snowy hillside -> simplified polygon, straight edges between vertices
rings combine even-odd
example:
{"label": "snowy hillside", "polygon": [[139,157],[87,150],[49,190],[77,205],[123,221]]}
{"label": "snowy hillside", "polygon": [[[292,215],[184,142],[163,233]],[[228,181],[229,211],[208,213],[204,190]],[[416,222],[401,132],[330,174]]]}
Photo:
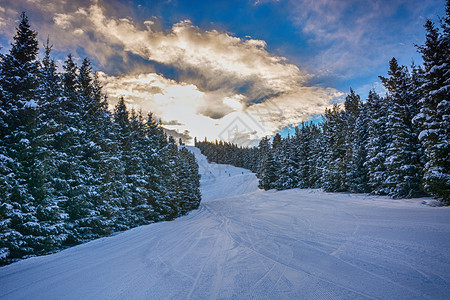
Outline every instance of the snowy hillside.
{"label": "snowy hillside", "polygon": [[0,299],[35,298],[96,298],[151,298],[195,299],[207,298],[446,298],[450,293],[450,209],[425,206],[418,199],[398,201],[383,197],[370,197],[352,194],[329,194],[314,190],[290,190],[279,192],[257,190],[257,178],[246,170],[224,165],[209,164],[196,148],[189,148],[195,153],[200,166],[203,200],[199,209],[174,221],[142,226],[111,237],[99,239],[49,256],[32,258],[0,268]]}
{"label": "snowy hillside", "polygon": [[197,148],[187,146],[188,149],[195,154],[199,167],[199,172],[201,175],[202,201],[204,203],[216,199],[245,194],[257,191],[258,189],[258,181],[254,174],[249,171],[249,170],[232,166],[213,163],[209,164],[205,156],[201,154],[200,150]]}

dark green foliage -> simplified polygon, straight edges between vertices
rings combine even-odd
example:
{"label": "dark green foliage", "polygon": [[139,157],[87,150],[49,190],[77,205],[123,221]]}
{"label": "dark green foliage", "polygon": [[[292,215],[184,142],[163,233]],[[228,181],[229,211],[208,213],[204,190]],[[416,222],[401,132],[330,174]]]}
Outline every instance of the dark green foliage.
{"label": "dark green foliage", "polygon": [[388,195],[388,189],[386,184],[387,172],[386,164],[385,164],[387,153],[387,146],[389,140],[387,130],[387,105],[386,101],[373,91],[370,90],[366,104],[366,113],[368,117],[367,130],[367,141],[366,145],[367,151],[366,161],[364,165],[367,171],[368,188],[373,194],[380,195]]}
{"label": "dark green foliage", "polygon": [[250,170],[257,173],[258,166],[260,159],[260,153],[257,148],[240,147],[231,143],[221,141],[213,143],[206,140],[202,142],[200,142],[195,139],[195,146],[199,148],[202,152],[207,157],[210,162],[214,162],[222,164],[230,164],[239,167],[245,168]]}
{"label": "dark green foliage", "polygon": [[347,156],[350,149],[346,149],[346,137],[348,133],[344,130],[346,126],[344,114],[340,109],[338,105],[334,105],[332,109],[326,109],[323,124],[323,132],[325,143],[325,150],[324,154],[325,160],[325,166],[323,170],[323,187],[325,191],[336,192],[347,191],[347,167],[346,163],[349,157]]}
{"label": "dark green foliage", "polygon": [[277,186],[278,173],[279,171],[278,167],[279,161],[275,160],[273,151],[269,150],[262,159],[259,177],[259,187],[266,190],[273,189],[281,189],[281,186]]}
{"label": "dark green foliage", "polygon": [[[344,111],[336,104],[330,109],[326,109],[323,121],[317,126],[302,124],[296,130],[295,137],[282,138],[279,134],[275,135],[271,144],[268,138],[263,138],[256,149],[250,148],[242,149],[241,156],[256,153],[257,168],[248,163],[250,169],[254,171],[260,180],[260,187],[266,189],[283,189],[295,187],[306,188],[320,188],[332,192],[368,192],[379,195],[389,195],[395,198],[410,198],[429,194],[441,200],[446,204],[450,204],[450,51],[450,0],[446,2],[446,16],[440,20],[441,31],[429,20],[425,23],[426,35],[425,44],[417,47],[424,60],[424,66],[412,66],[410,72],[393,58],[389,63],[388,77],[380,77],[387,91],[386,97],[381,97],[371,90],[364,104],[352,89],[344,102]],[[222,152],[218,157],[211,158],[209,154],[219,154],[213,148],[224,150],[221,142],[211,143],[204,153],[213,161],[228,154]],[[235,164],[239,158],[234,158],[225,162]]]}
{"label": "dark green foliage", "polygon": [[44,46],[45,54],[42,61],[37,60],[38,47],[37,34],[31,30],[26,16],[22,13],[22,18],[9,54],[0,56],[0,264],[6,264],[25,257],[44,254],[110,234],[117,231],[162,220],[170,220],[198,207],[201,197],[199,189],[198,166],[193,155],[184,148],[180,150],[173,143],[169,143],[162,129],[153,119],[151,113],[145,121],[141,113],[128,112],[124,99],[120,100],[113,114],[107,110],[107,98],[102,94],[101,87],[88,59],[84,59],[79,68],[70,54],[65,61],[62,74],[58,73],[56,64],[50,56],[52,48],[48,41]]}
{"label": "dark green foliage", "polygon": [[447,1],[446,8],[446,15],[441,21],[442,32],[429,20],[425,23],[426,35],[426,40],[424,45],[418,47],[424,61],[421,86],[420,87],[422,97],[419,101],[420,105],[420,110],[416,116],[415,121],[419,126],[421,130],[419,136],[421,142],[424,148],[425,158],[424,177],[424,186],[427,191],[436,196],[442,199],[448,204],[450,204],[450,162],[449,158],[450,148],[450,1]]}
{"label": "dark green foliage", "polygon": [[388,74],[389,78],[380,77],[385,87],[388,92],[387,97],[388,106],[387,131],[389,138],[385,163],[387,168],[387,174],[386,183],[389,190],[389,194],[395,198],[409,198],[421,195],[419,170],[420,168],[419,143],[416,130],[414,128],[412,121],[414,111],[413,110],[417,105],[416,99],[412,95],[410,75],[405,67],[400,67],[394,57],[389,63],[390,67]]}
{"label": "dark green foliage", "polygon": [[369,117],[366,111],[367,107],[361,104],[359,107],[356,120],[354,125],[351,146],[352,150],[349,164],[347,170],[349,192],[362,193],[369,192],[370,190],[368,186],[368,171],[366,167],[367,156],[368,154],[367,148],[368,134],[368,129]]}

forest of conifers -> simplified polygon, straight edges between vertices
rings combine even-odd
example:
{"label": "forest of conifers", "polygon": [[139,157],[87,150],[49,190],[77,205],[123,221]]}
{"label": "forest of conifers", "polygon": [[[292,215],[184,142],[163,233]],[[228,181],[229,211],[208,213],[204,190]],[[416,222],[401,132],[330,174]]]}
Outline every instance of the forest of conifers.
{"label": "forest of conifers", "polygon": [[423,66],[412,65],[410,69],[399,64],[394,57],[389,63],[388,76],[379,78],[387,92],[384,97],[371,90],[366,101],[361,101],[360,97],[351,89],[345,100],[343,108],[337,104],[326,110],[321,123],[302,123],[295,131],[294,135],[282,138],[278,133],[271,142],[268,138],[262,139],[257,148],[242,148],[230,143],[201,141],[195,143],[211,161],[235,165],[253,170],[258,175],[260,187],[265,189],[320,188],[330,192],[344,192],[367,193],[378,195],[388,195],[394,198],[408,198],[430,195],[441,200],[446,204],[450,204],[450,14],[450,1],[447,1],[445,17],[440,20],[440,26],[436,26],[432,21],[428,20],[425,25],[426,39],[424,45],[416,46],[423,59]]}
{"label": "forest of conifers", "polygon": [[108,109],[108,103],[89,61],[85,58],[79,67],[72,56],[68,54],[60,73],[52,56],[49,41],[44,47],[43,60],[38,60],[39,46],[36,32],[31,29],[27,16],[23,13],[9,52],[0,56],[0,265],[12,262],[20,258],[47,253],[133,227],[158,221],[172,219],[198,207],[200,200],[198,166],[193,155],[185,148],[178,149],[173,138],[168,138],[150,113],[145,117],[139,112],[127,110],[124,99],[120,99],[112,114]]}

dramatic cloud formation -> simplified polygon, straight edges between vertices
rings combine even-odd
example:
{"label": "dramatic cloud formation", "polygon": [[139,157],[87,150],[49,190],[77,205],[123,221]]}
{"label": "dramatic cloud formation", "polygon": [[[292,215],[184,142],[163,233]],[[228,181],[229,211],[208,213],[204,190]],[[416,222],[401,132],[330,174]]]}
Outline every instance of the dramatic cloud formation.
{"label": "dramatic cloud formation", "polygon": [[[63,6],[64,2],[36,1],[28,3],[43,13],[45,22],[40,22],[37,31],[52,32],[51,40],[57,49],[68,49],[94,58],[105,68],[111,70],[114,64],[126,65],[116,68],[126,73],[112,75],[102,72],[100,78],[113,106],[121,95],[132,108],[153,112],[169,130],[183,132],[184,139],[193,136],[225,139],[242,142],[246,139],[252,141],[274,133],[289,125],[296,125],[320,113],[342,94],[333,89],[309,86],[308,82],[313,76],[287,62],[285,58],[267,52],[265,41],[235,37],[228,33],[215,30],[204,30],[185,20],[176,23],[167,31],[161,30],[153,18],[139,23],[128,17],[116,17],[112,9],[98,1],[78,5]],[[171,79],[155,72],[151,62],[173,69],[176,75]]]}
{"label": "dramatic cloud formation", "polygon": [[99,5],[91,5],[88,9],[81,8],[72,14],[55,14],[54,21],[57,26],[69,32],[77,32],[82,40],[86,40],[91,36],[96,36],[95,43],[91,49],[88,42],[86,50],[97,56],[99,48],[103,50],[101,54],[106,54],[106,59],[116,51],[110,49],[116,46],[121,46],[125,52],[134,54],[148,60],[175,67],[180,71],[185,81],[192,81],[202,90],[214,91],[225,89],[243,92],[248,96],[249,102],[269,96],[287,92],[295,86],[304,84],[310,76],[294,65],[286,63],[285,58],[272,55],[265,50],[265,41],[250,39],[246,40],[213,30],[209,31],[203,31],[186,20],[175,24],[168,33],[152,30],[153,21],[145,21],[146,29],[140,31],[131,20],[126,18],[118,19],[105,16],[104,10]]}
{"label": "dramatic cloud formation", "polygon": [[[309,119],[314,115],[322,113],[324,108],[334,99],[343,95],[334,90],[299,86],[288,93],[247,106],[244,94],[231,94],[227,96],[219,92],[200,91],[196,85],[175,81],[154,73],[120,76],[110,76],[101,72],[99,77],[105,88],[113,106],[119,97],[124,97],[129,107],[153,112],[166,128],[183,133],[187,128],[192,136],[201,138],[206,137],[211,140],[218,138],[244,144],[248,144],[268,134],[272,134],[281,129],[294,123]],[[205,110],[214,110],[217,103],[222,108],[216,112],[225,111],[220,119],[211,117],[211,112],[205,114]],[[187,138],[186,133],[183,138]]]}
{"label": "dramatic cloud formation", "polygon": [[[188,20],[178,22],[167,32],[155,29],[153,20],[144,21],[141,27],[129,18],[117,18],[106,15],[106,10],[97,3],[87,7],[79,8],[70,13],[54,13],[53,20],[56,27],[78,40],[88,54],[97,58],[101,64],[110,64],[113,57],[119,55],[127,63],[130,53],[145,60],[172,67],[177,70],[179,81],[168,79],[162,75],[148,72],[135,75],[108,76],[104,73],[103,82],[113,104],[119,96],[124,96],[130,106],[148,111],[153,111],[157,117],[161,118],[168,128],[183,131],[187,128],[194,136],[206,136],[210,138],[224,138],[223,133],[230,127],[236,126],[232,123],[238,118],[245,126],[234,127],[236,135],[242,135],[242,131],[252,133],[251,140],[272,134],[286,126],[295,125],[323,112],[330,102],[341,94],[334,90],[306,86],[311,76],[294,65],[287,63],[285,58],[273,55],[268,52],[264,41],[251,39],[243,39],[215,30],[206,31],[195,26]],[[171,125],[176,121],[181,125]]]}

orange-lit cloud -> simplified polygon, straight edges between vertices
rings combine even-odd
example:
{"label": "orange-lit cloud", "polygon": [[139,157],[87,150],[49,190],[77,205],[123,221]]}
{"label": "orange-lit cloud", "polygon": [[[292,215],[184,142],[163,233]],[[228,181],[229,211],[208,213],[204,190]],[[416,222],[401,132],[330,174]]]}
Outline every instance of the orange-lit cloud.
{"label": "orange-lit cloud", "polygon": [[[265,41],[248,38],[238,38],[226,32],[201,29],[188,20],[179,21],[166,31],[161,30],[152,19],[139,23],[128,17],[117,17],[99,1],[88,1],[83,5],[71,4],[69,9],[55,2],[49,10],[43,13],[50,22],[41,25],[36,30],[52,31],[51,40],[57,49],[74,49],[70,47],[76,44],[103,66],[122,64],[127,72],[119,75],[111,75],[104,72],[100,76],[112,105],[123,95],[130,107],[153,112],[170,129],[181,132],[188,130],[191,136],[228,139],[233,133],[241,139],[256,140],[266,135],[271,135],[286,126],[295,125],[323,112],[326,107],[343,95],[334,89],[312,86],[307,83],[313,76],[285,59],[269,52]],[[162,74],[155,73],[151,66],[140,64],[136,57],[149,64],[153,62],[176,69],[177,80],[167,78]],[[44,6],[45,1],[36,1],[36,7]]]}

